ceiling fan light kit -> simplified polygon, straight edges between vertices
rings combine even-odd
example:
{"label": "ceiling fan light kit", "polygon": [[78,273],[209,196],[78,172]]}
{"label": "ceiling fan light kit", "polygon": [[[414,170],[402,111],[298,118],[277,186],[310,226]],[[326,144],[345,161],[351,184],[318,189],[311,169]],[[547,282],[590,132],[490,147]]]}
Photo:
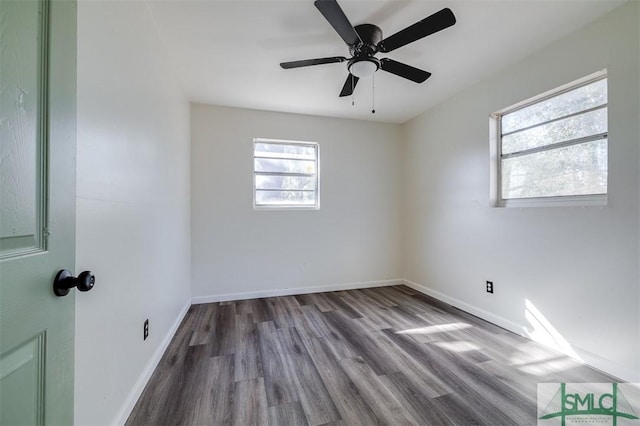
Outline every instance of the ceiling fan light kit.
{"label": "ceiling fan light kit", "polygon": [[376,60],[368,59],[355,59],[350,61],[349,62],[348,69],[350,73],[359,78],[364,78],[371,77],[380,67],[380,62]]}
{"label": "ceiling fan light kit", "polygon": [[284,69],[288,69],[332,63],[347,62],[348,75],[339,96],[343,97],[352,95],[357,83],[360,78],[372,77],[379,69],[420,84],[430,77],[431,73],[388,58],[379,59],[374,56],[379,52],[387,53],[456,24],[456,19],[451,9],[445,8],[406,28],[384,39],[382,31],[377,25],[370,24],[352,25],[340,7],[336,0],[315,0],[314,4],[321,13],[348,46],[352,58],[340,57],[332,57],[284,62],[279,65]]}

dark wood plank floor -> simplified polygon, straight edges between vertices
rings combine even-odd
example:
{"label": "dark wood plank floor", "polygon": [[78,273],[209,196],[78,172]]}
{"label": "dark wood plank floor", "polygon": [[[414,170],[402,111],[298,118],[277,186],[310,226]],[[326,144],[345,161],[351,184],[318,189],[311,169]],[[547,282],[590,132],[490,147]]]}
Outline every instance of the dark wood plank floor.
{"label": "dark wood plank floor", "polygon": [[536,425],[536,387],[538,382],[611,382],[616,380],[530,341],[404,286],[378,288],[195,305],[191,307],[128,420],[127,425],[376,425],[445,425]]}

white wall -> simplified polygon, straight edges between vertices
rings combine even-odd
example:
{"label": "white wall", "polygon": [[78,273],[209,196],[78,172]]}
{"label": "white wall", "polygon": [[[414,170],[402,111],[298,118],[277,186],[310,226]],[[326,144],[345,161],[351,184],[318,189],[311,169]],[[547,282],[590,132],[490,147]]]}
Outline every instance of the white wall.
{"label": "white wall", "polygon": [[[455,96],[405,125],[403,151],[405,174],[404,213],[406,237],[404,248],[404,276],[433,294],[519,332],[529,333],[535,330],[524,314],[528,299],[584,360],[627,380],[640,381],[640,323],[638,255],[639,209],[639,66],[638,2],[631,2],[607,16]],[[609,200],[608,206],[590,207],[489,208],[489,156],[488,125],[490,113],[548,90],[605,68],[609,74]],[[489,295],[484,288],[485,280],[494,280],[495,294]]]}
{"label": "white wall", "polygon": [[[77,269],[94,271],[98,279],[92,292],[77,294],[76,317],[75,423],[81,425],[110,425],[124,422],[146,376],[163,348],[163,343],[190,300],[190,201],[189,106],[178,87],[168,65],[154,26],[144,2],[80,2],[78,17]],[[145,317],[150,319],[150,338],[143,342],[142,333]]]}
{"label": "white wall", "polygon": [[[400,178],[397,125],[198,105],[192,105],[192,295],[199,301],[283,293],[317,290],[321,287],[359,284],[400,278],[399,247],[399,229]],[[318,142],[320,147],[321,208],[316,211],[275,211],[253,210],[253,137],[313,141]]]}

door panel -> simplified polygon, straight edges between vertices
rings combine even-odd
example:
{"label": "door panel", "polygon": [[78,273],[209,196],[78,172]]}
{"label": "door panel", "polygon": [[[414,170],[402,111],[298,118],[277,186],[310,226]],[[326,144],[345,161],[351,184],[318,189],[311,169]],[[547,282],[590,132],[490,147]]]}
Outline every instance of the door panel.
{"label": "door panel", "polygon": [[56,297],[52,290],[52,280],[60,269],[75,269],[75,195],[76,3],[68,0],[0,0],[0,209],[0,424],[44,424],[73,425],[73,387],[75,290],[65,297]]}
{"label": "door panel", "polygon": [[43,397],[44,393],[44,358],[43,354],[44,333],[6,354],[0,358],[0,379],[4,395],[0,403],[0,425],[39,425],[43,423],[44,411]]}
{"label": "door panel", "polygon": [[41,121],[44,117],[44,87],[46,48],[46,11],[41,4],[35,1],[1,1],[0,6],[1,50],[0,55],[0,131],[2,168],[0,175],[0,258],[6,258],[43,250],[42,230],[44,221],[43,201],[46,196],[43,189],[47,186],[41,179],[45,176],[41,173],[46,145],[45,132],[41,132]]}

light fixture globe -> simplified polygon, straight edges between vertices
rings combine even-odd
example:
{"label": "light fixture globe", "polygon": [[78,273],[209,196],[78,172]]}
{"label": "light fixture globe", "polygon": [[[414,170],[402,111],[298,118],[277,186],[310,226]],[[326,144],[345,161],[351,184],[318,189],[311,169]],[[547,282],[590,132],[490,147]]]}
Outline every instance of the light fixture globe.
{"label": "light fixture globe", "polygon": [[350,73],[359,78],[365,78],[370,77],[379,69],[380,65],[376,58],[371,57],[364,59],[354,58],[349,64],[348,69]]}

